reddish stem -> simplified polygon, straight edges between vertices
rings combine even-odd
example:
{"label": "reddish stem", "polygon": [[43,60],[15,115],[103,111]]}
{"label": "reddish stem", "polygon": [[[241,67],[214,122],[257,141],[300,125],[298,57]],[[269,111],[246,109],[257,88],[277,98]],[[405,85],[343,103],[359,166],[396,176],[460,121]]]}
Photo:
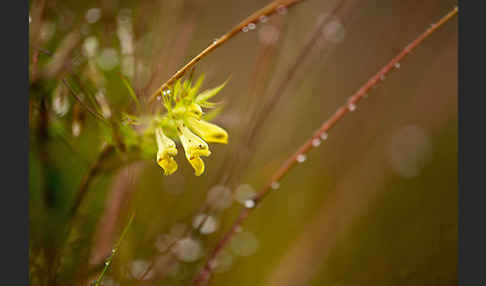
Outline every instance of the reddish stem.
{"label": "reddish stem", "polygon": [[192,59],[163,84],[159,89],[153,93],[149,99],[149,102],[153,102],[160,93],[184,75],[203,58],[215,49],[225,43],[243,30],[247,25],[258,23],[262,17],[268,17],[278,12],[283,13],[287,9],[303,1],[304,0],[275,0],[266,6],[252,14],[237,25],[231,30],[216,40],[214,42]]}
{"label": "reddish stem", "polygon": [[[320,136],[326,133],[336,125],[344,116],[355,108],[357,103],[365,96],[369,90],[375,86],[387,75],[395,68],[397,64],[434,32],[455,16],[458,12],[458,8],[456,7],[440,19],[437,23],[433,24],[424,32],[415,39],[373,76],[355,93],[348,99],[347,103],[338,108],[335,113],[316,130],[313,135],[302,145],[298,149],[292,156],[288,158],[278,170],[274,174],[271,179],[258,193],[254,200],[256,207],[269,192],[272,188],[272,184],[282,179],[292,168],[297,162],[298,157],[307,153],[312,149],[314,140],[320,140]],[[254,208],[246,208],[242,210],[230,229],[217,244],[210,254],[204,266],[194,280],[194,285],[200,285],[208,279],[211,272],[211,263],[224,247],[232,238],[236,231],[249,215]]]}

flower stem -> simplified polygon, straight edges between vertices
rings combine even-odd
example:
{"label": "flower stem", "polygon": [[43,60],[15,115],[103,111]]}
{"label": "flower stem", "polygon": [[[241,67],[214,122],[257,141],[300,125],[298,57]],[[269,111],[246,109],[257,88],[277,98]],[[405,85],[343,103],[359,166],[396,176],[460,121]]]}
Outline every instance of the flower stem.
{"label": "flower stem", "polygon": [[232,29],[221,37],[214,41],[214,42],[192,59],[184,66],[175,73],[171,78],[161,85],[161,87],[154,92],[149,99],[149,102],[153,102],[158,95],[160,93],[180,78],[203,58],[213,51],[215,49],[241,32],[247,26],[252,23],[254,24],[259,22],[262,17],[268,17],[280,11],[284,11],[288,8],[305,0],[275,0],[242,21]]}

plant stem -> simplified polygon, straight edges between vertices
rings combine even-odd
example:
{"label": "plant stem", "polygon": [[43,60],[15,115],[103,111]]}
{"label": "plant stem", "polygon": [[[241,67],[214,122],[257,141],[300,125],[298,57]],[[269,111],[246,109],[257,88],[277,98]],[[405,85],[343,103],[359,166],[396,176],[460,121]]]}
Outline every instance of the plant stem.
{"label": "plant stem", "polygon": [[243,223],[250,213],[263,199],[268,194],[272,188],[272,184],[280,180],[296,165],[298,157],[307,153],[312,149],[314,140],[320,140],[321,135],[326,134],[331,129],[347,114],[355,108],[357,103],[364,97],[371,88],[375,86],[388,74],[395,68],[397,64],[434,32],[454,17],[458,12],[458,8],[456,7],[444,16],[409,44],[397,55],[393,58],[352,95],[344,105],[338,108],[336,112],[326,121],[321,126],[304,144],[300,146],[296,152],[289,158],[282,165],[274,174],[271,179],[257,194],[254,200],[255,204],[253,208],[246,208],[242,210],[239,215],[230,228],[209,255],[204,266],[194,280],[194,285],[200,285],[208,279],[211,273],[211,263],[220,252],[232,238],[241,224]]}
{"label": "plant stem", "polygon": [[101,163],[115,150],[114,145],[108,144],[103,147],[96,160],[90,168],[88,172],[83,179],[79,187],[75,196],[74,202],[68,213],[69,218],[72,220],[76,214],[87,192],[89,186],[98,173],[101,167]]}
{"label": "plant stem", "polygon": [[187,64],[180,69],[154,92],[149,99],[149,102],[153,102],[158,95],[160,93],[180,78],[203,58],[213,51],[215,49],[223,44],[241,32],[243,28],[252,23],[255,24],[259,22],[262,17],[268,17],[280,11],[285,11],[290,7],[305,0],[275,0],[269,4],[251,15],[242,21],[231,30],[216,40],[210,45],[187,63]]}
{"label": "plant stem", "polygon": [[106,124],[110,125],[103,116],[89,106],[84,102],[81,99],[74,90],[72,86],[67,82],[66,78],[63,78],[63,82],[75,99],[93,116]]}
{"label": "plant stem", "polygon": [[121,242],[125,236],[132,222],[135,215],[135,213],[132,213],[127,224],[123,230],[121,235],[119,239],[112,250],[111,254],[108,258],[105,263],[105,265],[102,271],[95,282],[93,284],[96,286],[100,285],[100,284],[112,261],[120,246]]}

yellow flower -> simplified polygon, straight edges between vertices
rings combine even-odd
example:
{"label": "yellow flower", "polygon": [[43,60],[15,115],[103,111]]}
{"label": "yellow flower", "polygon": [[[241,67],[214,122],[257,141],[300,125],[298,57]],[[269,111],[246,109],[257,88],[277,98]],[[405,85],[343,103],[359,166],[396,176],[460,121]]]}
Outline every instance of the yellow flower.
{"label": "yellow flower", "polygon": [[197,104],[193,103],[190,106],[189,104],[188,110],[189,114],[196,117],[196,118],[200,118],[202,116],[203,112],[201,106]]}
{"label": "yellow flower", "polygon": [[161,128],[157,128],[155,131],[156,139],[158,148],[157,157],[157,162],[164,170],[164,175],[170,175],[176,171],[178,167],[177,164],[173,158],[177,153],[175,142],[173,141],[164,134]]}
{"label": "yellow flower", "polygon": [[207,122],[203,120],[192,117],[187,117],[186,119],[187,123],[192,130],[203,139],[208,142],[220,143],[227,144],[228,140],[228,135],[226,131],[222,128],[214,124]]}
{"label": "yellow flower", "polygon": [[196,176],[200,176],[204,171],[204,163],[200,156],[209,156],[211,153],[207,144],[203,140],[193,133],[183,124],[179,122],[177,129],[179,133],[179,137],[183,146],[185,150],[185,155],[187,159],[194,169]]}

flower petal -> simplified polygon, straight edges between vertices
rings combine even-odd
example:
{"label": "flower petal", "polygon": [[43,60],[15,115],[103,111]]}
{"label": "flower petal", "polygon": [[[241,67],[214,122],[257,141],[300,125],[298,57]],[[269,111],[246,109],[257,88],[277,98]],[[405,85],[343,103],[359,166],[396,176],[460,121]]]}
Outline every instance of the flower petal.
{"label": "flower petal", "polygon": [[170,175],[174,173],[178,168],[178,166],[175,160],[171,157],[164,158],[157,156],[157,161],[160,167],[162,167],[164,170],[164,174],[166,175]]}
{"label": "flower petal", "polygon": [[164,170],[164,175],[169,175],[175,172],[178,167],[175,161],[172,156],[176,155],[177,153],[175,142],[173,141],[164,134],[161,128],[155,130],[157,144],[158,148],[157,157],[157,162]]}
{"label": "flower petal", "polygon": [[185,155],[187,159],[195,171],[195,175],[199,176],[203,173],[205,168],[204,163],[200,156],[209,156],[211,153],[207,144],[200,138],[196,135],[191,132],[184,124],[180,123],[178,126],[179,136],[183,146],[185,150]]}
{"label": "flower petal", "polygon": [[227,144],[228,140],[228,135],[226,131],[222,128],[216,125],[203,120],[198,119],[193,117],[188,117],[186,120],[191,129],[197,134],[202,137],[205,141],[210,142],[218,143]]}
{"label": "flower petal", "polygon": [[204,162],[199,156],[195,157],[193,157],[191,158],[186,152],[186,157],[189,162],[194,169],[195,171],[195,175],[198,176],[199,176],[204,172],[205,168]]}
{"label": "flower petal", "polygon": [[198,156],[208,156],[211,154],[208,144],[196,135],[189,130],[185,125],[180,123],[178,126],[179,136],[186,153],[189,153],[189,157]]}

